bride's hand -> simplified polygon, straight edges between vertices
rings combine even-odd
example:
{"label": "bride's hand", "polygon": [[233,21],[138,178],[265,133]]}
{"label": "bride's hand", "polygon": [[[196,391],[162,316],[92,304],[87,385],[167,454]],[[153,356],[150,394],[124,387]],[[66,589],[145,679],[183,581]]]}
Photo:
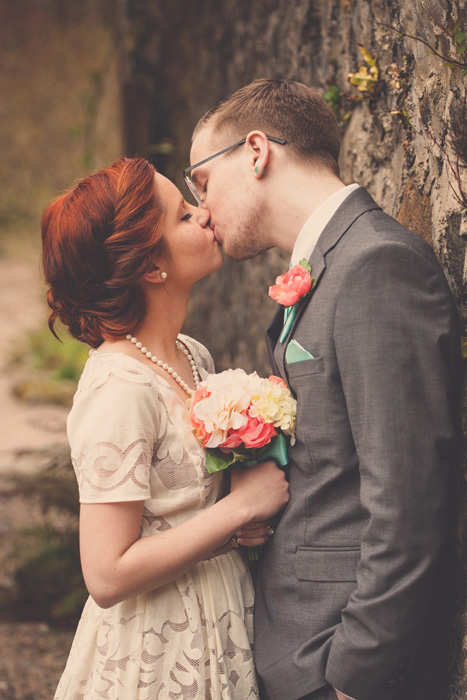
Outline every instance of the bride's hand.
{"label": "bride's hand", "polygon": [[283,471],[277,467],[276,463],[272,461],[267,461],[252,467],[233,467],[231,471],[231,494],[236,497],[245,514],[244,523],[240,529],[242,531],[251,529],[249,535],[254,534],[246,539],[261,539],[261,542],[251,542],[251,546],[264,543],[265,531],[267,531],[267,522],[271,517],[284,508],[289,499],[288,484]]}

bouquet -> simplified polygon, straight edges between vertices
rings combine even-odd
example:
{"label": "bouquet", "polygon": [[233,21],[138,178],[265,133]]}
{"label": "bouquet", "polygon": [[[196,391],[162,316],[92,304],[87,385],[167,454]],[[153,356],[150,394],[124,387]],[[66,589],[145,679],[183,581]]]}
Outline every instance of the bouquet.
{"label": "bouquet", "polygon": [[191,395],[190,417],[195,436],[199,439],[206,450],[206,467],[210,474],[225,469],[234,463],[243,462],[248,466],[272,458],[282,466],[287,465],[287,435],[293,445],[296,423],[296,402],[285,382],[280,377],[272,376],[266,379],[259,377],[256,372],[248,374],[242,369],[230,369],[218,374],[210,374]]}

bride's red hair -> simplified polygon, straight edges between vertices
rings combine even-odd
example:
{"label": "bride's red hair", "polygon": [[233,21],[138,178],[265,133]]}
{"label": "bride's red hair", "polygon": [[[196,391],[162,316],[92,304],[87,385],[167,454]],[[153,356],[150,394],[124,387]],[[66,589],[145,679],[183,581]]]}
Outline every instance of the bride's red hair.
{"label": "bride's red hair", "polygon": [[46,299],[50,307],[49,326],[54,335],[54,324],[58,317],[74,337],[94,348],[99,346],[103,341],[120,339],[137,327],[145,315],[145,299],[139,283],[143,275],[154,267],[164,254],[165,248],[162,232],[162,206],[156,193],[153,166],[142,158],[121,158],[109,167],[85,178],[67,193],[54,200],[45,210],[42,217],[42,262],[46,282],[49,286]]}

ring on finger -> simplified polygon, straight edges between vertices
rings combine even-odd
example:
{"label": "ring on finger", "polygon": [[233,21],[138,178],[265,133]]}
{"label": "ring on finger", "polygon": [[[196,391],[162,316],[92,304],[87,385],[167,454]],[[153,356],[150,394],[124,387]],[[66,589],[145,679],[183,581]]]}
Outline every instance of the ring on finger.
{"label": "ring on finger", "polygon": [[268,524],[267,527],[267,534],[268,536],[272,536],[273,535],[275,531],[273,527],[270,527],[272,526]]}

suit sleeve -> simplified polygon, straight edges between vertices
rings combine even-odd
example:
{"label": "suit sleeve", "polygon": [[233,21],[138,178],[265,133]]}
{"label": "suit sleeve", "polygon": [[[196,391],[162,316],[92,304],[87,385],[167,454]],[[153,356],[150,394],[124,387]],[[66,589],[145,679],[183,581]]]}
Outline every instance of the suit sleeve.
{"label": "suit sleeve", "polygon": [[450,455],[453,437],[453,398],[452,365],[459,350],[456,310],[446,281],[431,250],[415,249],[401,243],[387,242],[376,245],[354,262],[337,293],[334,338],[340,375],[359,464],[361,504],[367,517],[361,543],[361,557],[357,571],[357,585],[349,600],[332,640],[326,671],[327,682],[357,700],[391,699],[409,669],[420,641],[432,590],[434,574],[446,534],[450,503]]}

